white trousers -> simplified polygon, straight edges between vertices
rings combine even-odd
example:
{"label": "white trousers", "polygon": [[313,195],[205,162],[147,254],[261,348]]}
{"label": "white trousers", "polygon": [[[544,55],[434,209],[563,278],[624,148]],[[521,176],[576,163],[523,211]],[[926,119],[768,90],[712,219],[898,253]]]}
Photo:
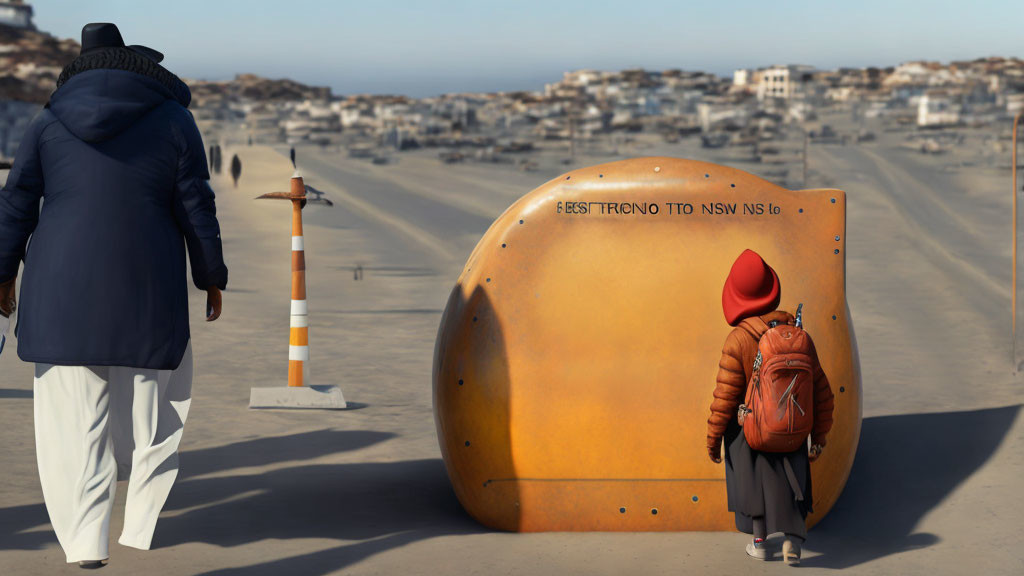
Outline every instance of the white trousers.
{"label": "white trousers", "polygon": [[34,408],[37,461],[44,499],[53,528],[69,563],[85,560],[108,559],[109,524],[117,480],[129,480],[123,529],[119,541],[122,545],[149,550],[157,520],[178,473],[178,448],[190,404],[193,369],[190,343],[180,366],[173,371],[122,367],[35,365]]}

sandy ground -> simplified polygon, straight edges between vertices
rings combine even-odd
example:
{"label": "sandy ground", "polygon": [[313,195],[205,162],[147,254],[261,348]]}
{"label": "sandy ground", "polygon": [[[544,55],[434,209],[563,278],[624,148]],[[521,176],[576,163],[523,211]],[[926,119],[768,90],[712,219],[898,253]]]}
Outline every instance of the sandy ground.
{"label": "sandy ground", "polygon": [[[181,474],[162,517],[152,551],[144,553],[113,544],[107,574],[571,574],[774,573],[789,570],[778,562],[756,563],[742,553],[745,536],[733,533],[592,533],[512,534],[487,531],[465,515],[450,490],[436,442],[431,406],[430,371],[436,328],[451,285],[480,235],[508,203],[566,168],[557,163],[563,151],[543,152],[540,172],[524,173],[509,165],[441,165],[434,150],[398,155],[396,162],[382,167],[333,152],[301,148],[298,159],[308,181],[336,201],[334,208],[314,206],[305,212],[313,382],[340,384],[353,409],[342,412],[248,411],[249,387],[282,385],[286,379],[289,213],[286,203],[252,201],[258,193],[285,189],[292,168],[283,156],[268,147],[237,148],[245,169],[238,191],[223,177],[214,182],[231,278],[223,317],[212,325],[201,322],[202,293],[193,293],[194,399],[182,447]],[[900,135],[881,134],[877,143],[812,147],[810,186],[837,186],[849,192],[848,268],[849,300],[857,334],[864,379],[864,422],[860,448],[847,489],[829,516],[809,534],[803,569],[813,573],[842,569],[855,574],[1024,574],[1024,553],[1014,537],[1024,511],[1024,421],[1018,415],[1024,392],[1010,362],[1008,174],[996,165],[963,166],[967,153],[928,157],[900,148]],[[31,413],[31,368],[8,351],[0,359],[0,560],[2,574],[52,574],[70,571],[50,530],[36,474]],[[752,163],[742,151],[704,151],[692,139],[671,145],[649,140],[620,148],[621,155],[671,155],[731,164],[793,185],[794,172]],[[114,541],[121,526],[123,485],[111,526]],[[611,154],[577,157],[576,166],[612,160]],[[364,280],[352,280],[355,265],[364,267]]]}

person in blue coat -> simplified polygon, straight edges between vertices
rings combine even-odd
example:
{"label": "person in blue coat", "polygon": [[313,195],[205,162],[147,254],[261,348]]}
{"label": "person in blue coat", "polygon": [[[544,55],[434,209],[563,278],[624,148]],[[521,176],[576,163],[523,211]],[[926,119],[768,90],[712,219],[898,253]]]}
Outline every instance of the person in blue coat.
{"label": "person in blue coat", "polygon": [[177,449],[190,401],[192,366],[185,256],[187,247],[193,285],[207,292],[207,321],[219,318],[227,274],[204,146],[189,108],[190,90],[180,79],[160,65],[163,55],[147,47],[125,45],[115,24],[99,23],[83,27],[81,54],[62,71],[50,101],[28,128],[0,196],[0,315],[9,316],[15,309],[14,288],[20,262],[24,261],[16,334],[20,359],[35,363],[34,399],[38,462],[43,493],[52,524],[69,561],[96,568],[107,561],[107,531],[117,478],[130,479],[121,544],[148,550],[158,515],[177,474]]}

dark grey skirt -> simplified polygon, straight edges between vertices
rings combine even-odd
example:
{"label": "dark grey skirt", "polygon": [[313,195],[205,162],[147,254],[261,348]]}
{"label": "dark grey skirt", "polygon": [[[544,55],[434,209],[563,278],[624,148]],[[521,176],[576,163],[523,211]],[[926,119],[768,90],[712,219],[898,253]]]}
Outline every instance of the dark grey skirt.
{"label": "dark grey skirt", "polygon": [[810,465],[806,447],[789,453],[767,453],[753,450],[747,443],[740,427],[733,420],[729,425],[724,436],[725,452],[726,480],[729,510],[735,512],[737,529],[746,533],[753,533],[752,517],[764,516],[768,534],[780,532],[806,538],[805,516],[812,511]]}

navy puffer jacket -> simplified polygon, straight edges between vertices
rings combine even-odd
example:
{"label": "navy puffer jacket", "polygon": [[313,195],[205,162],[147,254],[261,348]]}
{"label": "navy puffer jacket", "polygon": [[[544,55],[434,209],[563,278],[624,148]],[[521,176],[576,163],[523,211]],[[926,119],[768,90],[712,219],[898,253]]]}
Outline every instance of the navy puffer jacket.
{"label": "navy puffer jacket", "polygon": [[0,197],[0,283],[17,275],[21,259],[24,263],[17,331],[19,356],[26,361],[66,365],[106,365],[173,370],[180,364],[189,336],[185,249],[187,244],[194,284],[201,289],[226,286],[227,276],[203,143],[188,107],[190,94],[184,83],[154,63],[118,51],[69,65],[48,107],[36,117],[24,137]]}

